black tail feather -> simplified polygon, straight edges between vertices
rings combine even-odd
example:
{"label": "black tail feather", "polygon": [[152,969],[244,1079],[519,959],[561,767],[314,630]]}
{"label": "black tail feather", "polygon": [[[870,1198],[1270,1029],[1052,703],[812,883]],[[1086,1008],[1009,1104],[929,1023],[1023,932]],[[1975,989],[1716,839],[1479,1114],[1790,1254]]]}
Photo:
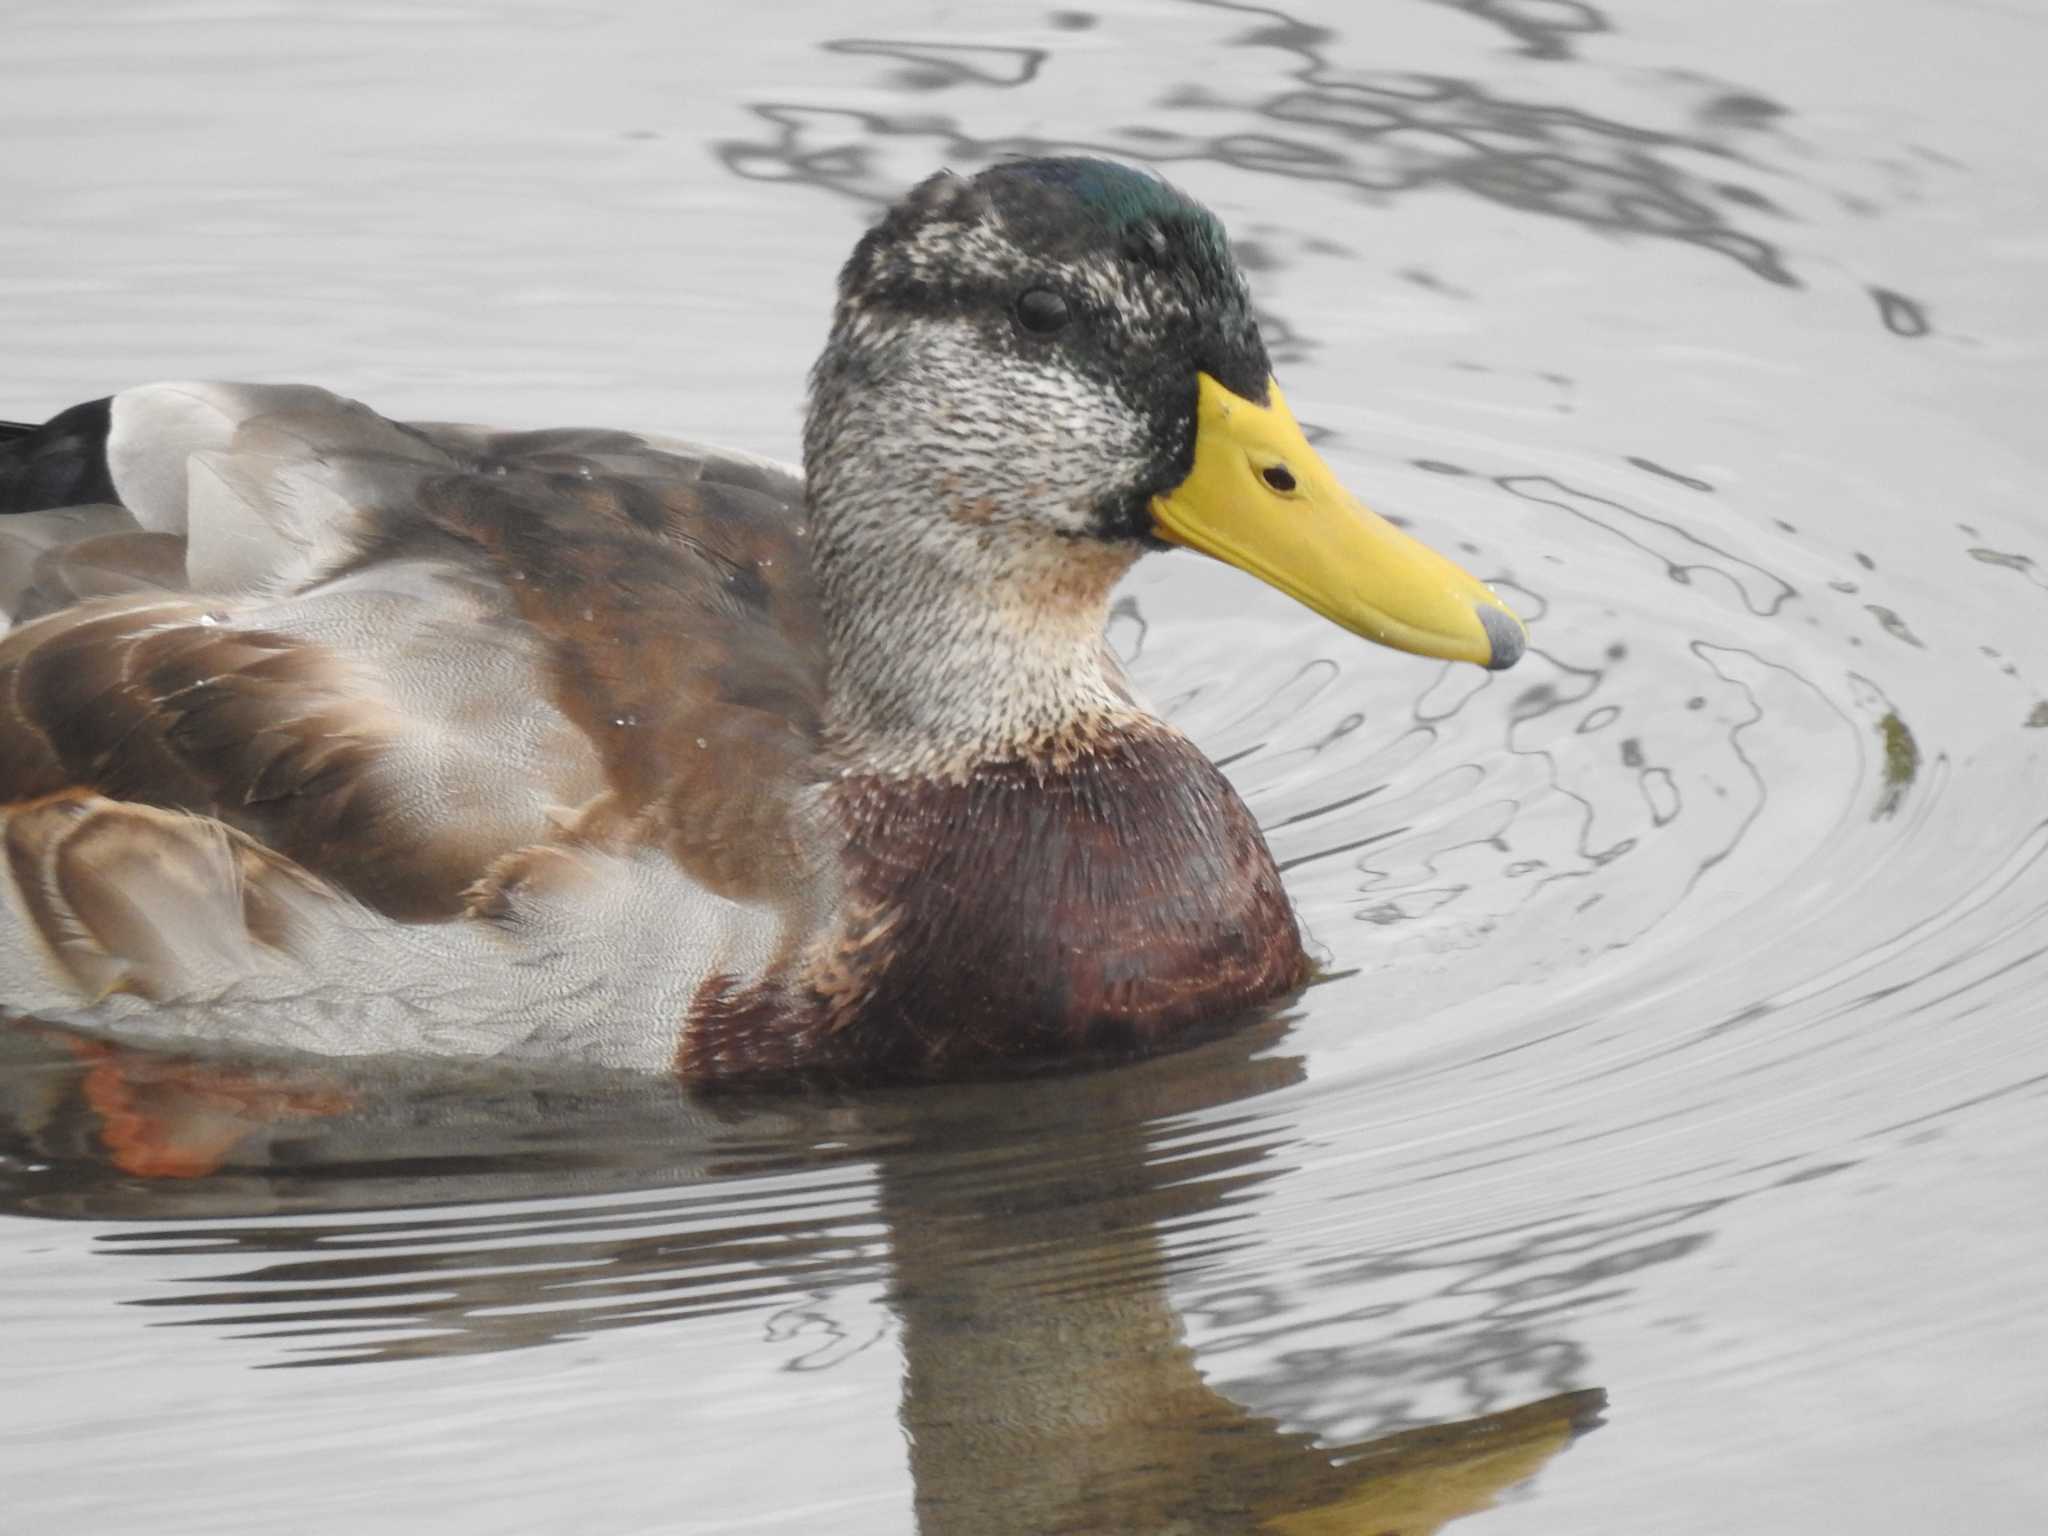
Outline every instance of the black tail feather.
{"label": "black tail feather", "polygon": [[42,425],[0,423],[0,514],[27,512],[67,506],[119,501],[108,468],[106,455],[112,400],[105,398],[69,408]]}

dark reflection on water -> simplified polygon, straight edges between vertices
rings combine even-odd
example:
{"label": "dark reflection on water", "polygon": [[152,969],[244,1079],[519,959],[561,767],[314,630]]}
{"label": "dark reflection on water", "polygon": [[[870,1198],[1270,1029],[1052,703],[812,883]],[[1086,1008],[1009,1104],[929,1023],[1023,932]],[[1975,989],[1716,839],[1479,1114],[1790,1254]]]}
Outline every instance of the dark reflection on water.
{"label": "dark reflection on water", "polygon": [[[1735,179],[1751,168],[1748,141],[1770,132],[1786,110],[1758,95],[1696,82],[1673,82],[1699,96],[1693,130],[1677,132],[1595,115],[1556,97],[1532,98],[1446,75],[1350,69],[1330,57],[1339,35],[1274,8],[1222,0],[1184,0],[1190,8],[1241,16],[1248,25],[1232,46],[1281,52],[1291,88],[1234,95],[1207,81],[1170,87],[1144,123],[1099,139],[976,134],[963,117],[928,111],[884,113],[771,100],[750,109],[772,130],[765,140],[732,140],[717,146],[724,165],[747,179],[800,182],[880,205],[901,190],[881,171],[877,148],[893,138],[929,141],[931,161],[969,169],[1009,155],[1098,152],[1167,167],[1182,161],[1210,161],[1267,176],[1348,186],[1372,200],[1451,189],[1523,211],[1621,234],[1682,242],[1728,257],[1770,283],[1799,287],[1780,246],[1753,226],[1751,215],[1785,217],[1762,191]],[[824,45],[829,51],[895,60],[888,85],[934,94],[962,86],[1020,86],[1033,80],[1047,59],[1040,49],[845,38]],[[1607,19],[1589,5],[1539,6],[1507,0],[1428,0],[1468,12],[1508,30],[1533,57],[1568,58],[1568,40],[1608,29]],[[1159,126],[1183,120],[1202,123],[1202,130]],[[1237,120],[1258,127],[1218,129]]]}
{"label": "dark reflection on water", "polygon": [[[1712,573],[1730,582],[1749,611],[1763,617],[1774,616],[1798,590],[1788,581],[1749,558],[1705,539],[1674,518],[1657,516],[1617,500],[1574,487],[1549,476],[1503,475],[1490,478],[1509,494],[1556,509],[1621,539],[1662,566],[1666,578],[1680,585],[1690,585],[1697,573]],[[1705,482],[1690,479],[1640,459],[1630,459],[1637,466],[1697,490],[1712,489]],[[1438,461],[1426,461],[1418,465],[1435,473],[1458,476],[1471,473],[1459,466]]]}
{"label": "dark reflection on water", "polygon": [[1496,26],[1520,45],[1518,51],[1528,57],[1549,61],[1574,59],[1578,40],[1612,30],[1604,14],[1583,0],[1431,0]]}
{"label": "dark reflection on water", "polygon": [[1715,489],[1710,482],[1679,472],[1640,456],[1629,456],[1625,461],[1634,466],[1697,491],[1709,492]]}
{"label": "dark reflection on water", "polygon": [[[1692,103],[1685,130],[1595,113],[1573,103],[1570,83],[1536,95],[1438,73],[1351,68],[1335,54],[1360,52],[1358,40],[1272,7],[1231,0],[1180,0],[1186,7],[1245,19],[1230,47],[1277,52],[1288,89],[1237,91],[1207,79],[1170,86],[1133,123],[1106,134],[1065,137],[977,132],[973,110],[882,112],[776,100],[748,108],[769,130],[766,138],[728,139],[715,145],[721,163],[742,179],[806,184],[879,207],[902,189],[881,161],[891,141],[922,141],[927,162],[969,170],[1008,156],[1097,152],[1169,169],[1176,162],[1207,161],[1264,176],[1348,187],[1369,203],[1445,190],[1621,236],[1677,242],[1724,256],[1773,285],[1802,288],[1783,243],[1767,231],[1793,218],[1759,183],[1780,170],[1761,158],[1792,113],[1777,100],[1682,68],[1662,71],[1668,93]],[[933,97],[958,89],[1016,89],[1036,82],[1055,55],[1039,47],[842,37],[820,45],[829,54],[889,61],[880,83],[909,97]],[[1607,14],[1582,0],[1417,0],[1466,14],[1505,32],[1525,58],[1572,61],[1582,40],[1616,31]],[[1917,339],[1933,330],[1925,304],[1891,289],[1872,285],[1880,320],[1892,334]],[[1276,360],[1292,362],[1310,345],[1276,317],[1262,316]],[[1052,20],[1060,30],[1090,30],[1097,17],[1061,11]],[[1342,244],[1313,234],[1302,240],[1303,251],[1347,255]],[[1251,241],[1259,264],[1279,266],[1284,259]]]}
{"label": "dark reflection on water", "polygon": [[903,67],[890,71],[886,81],[892,89],[912,92],[941,90],[971,84],[1011,87],[1027,85],[1035,79],[1049,55],[1045,49],[991,45],[942,45],[841,38],[821,45],[826,52],[854,56],[870,56],[894,60]]}
{"label": "dark reflection on water", "polygon": [[1925,306],[1899,293],[1880,287],[1872,287],[1870,291],[1878,306],[1881,318],[1887,329],[1902,337],[1917,338],[1927,336],[1933,328]]}
{"label": "dark reflection on water", "polygon": [[[18,1027],[0,1036],[0,1208],[22,1214],[136,1222],[101,1236],[101,1252],[120,1263],[205,1260],[211,1276],[133,1298],[156,1321],[274,1342],[279,1365],[331,1365],[535,1348],[604,1331],[734,1310],[772,1313],[771,1330],[817,1333],[795,1369],[826,1369],[879,1341],[843,1337],[817,1302],[840,1288],[880,1279],[900,1329],[902,1405],[923,1532],[1428,1530],[1489,1503],[1597,1421],[1605,1396],[1586,1388],[1584,1355],[1534,1313],[1431,1341],[1429,1372],[1462,1387],[1470,1410],[1451,1422],[1415,1420],[1403,1400],[1361,1390],[1389,1371],[1373,1345],[1300,1363],[1318,1381],[1353,1379],[1372,1415],[1352,1444],[1327,1445],[1244,1408],[1205,1382],[1167,1287],[1237,1247],[1237,1216],[1290,1166],[1284,1126],[1242,1114],[1206,1115],[1298,1081],[1301,1061],[1276,1051],[1278,1025],[1132,1070],[949,1091],[783,1099],[697,1099],[670,1083],[605,1076],[531,1078],[492,1068],[308,1065],[160,1056]],[[1406,1332],[1359,1318],[1358,1337],[1412,1353]],[[1454,1288],[1471,1283],[1469,1258],[1444,1266]]]}
{"label": "dark reflection on water", "polygon": [[1299,1282],[1327,1305],[1318,1332],[1341,1334],[1341,1341],[1289,1347],[1287,1311],[1270,1292],[1246,1291],[1206,1300],[1209,1321],[1229,1329],[1223,1346],[1256,1345],[1277,1363],[1245,1384],[1279,1412],[1307,1412],[1349,1383],[1375,1383],[1376,1434],[1423,1421],[1412,1406],[1448,1388],[1480,1412],[1569,1389],[1592,1375],[1592,1361],[1566,1325],[1574,1314],[1625,1300],[1640,1272],[1689,1257],[1710,1243],[1709,1219],[1732,1200],[1713,1199],[1572,1220],[1482,1228],[1436,1243],[1418,1243],[1316,1264]]}

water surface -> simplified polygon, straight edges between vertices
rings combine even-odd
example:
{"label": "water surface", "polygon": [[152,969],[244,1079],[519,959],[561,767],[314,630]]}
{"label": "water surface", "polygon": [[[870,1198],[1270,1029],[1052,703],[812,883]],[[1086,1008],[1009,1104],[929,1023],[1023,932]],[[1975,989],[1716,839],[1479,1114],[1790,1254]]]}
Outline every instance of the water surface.
{"label": "water surface", "polygon": [[1498,585],[1533,623],[1530,657],[1499,676],[1375,651],[1229,571],[1177,556],[1146,562],[1123,595],[1113,635],[1151,699],[1226,765],[1269,833],[1327,974],[1283,1017],[1177,1059],[1009,1086],[735,1102],[617,1078],[136,1058],[24,1032],[0,1040],[0,1461],[14,1517],[42,1532],[1417,1531],[1528,1532],[2033,1530],[2048,1502],[2044,1204],[2048,867],[2048,521],[2040,507],[2048,155],[2033,127],[2048,17],[2002,4],[1609,5],[1562,0],[1390,0],[1385,6],[803,7],[691,17],[669,7],[114,0],[93,10],[32,0],[10,11],[0,262],[0,416],[25,418],[149,377],[313,378],[399,415],[670,429],[789,457],[836,264],[879,202],[931,168],[1053,148],[1150,162],[1217,207],[1242,242],[1289,395],[1347,481]]}

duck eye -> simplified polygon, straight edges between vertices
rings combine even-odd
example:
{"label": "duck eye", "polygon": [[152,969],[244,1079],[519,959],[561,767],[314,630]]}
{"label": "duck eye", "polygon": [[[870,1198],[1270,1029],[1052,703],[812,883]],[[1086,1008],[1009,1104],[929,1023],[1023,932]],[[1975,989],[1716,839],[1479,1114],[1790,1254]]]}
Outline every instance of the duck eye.
{"label": "duck eye", "polygon": [[1056,332],[1066,325],[1070,317],[1067,302],[1060,294],[1048,289],[1034,288],[1025,291],[1017,300],[1016,311],[1018,322],[1025,330],[1041,335]]}

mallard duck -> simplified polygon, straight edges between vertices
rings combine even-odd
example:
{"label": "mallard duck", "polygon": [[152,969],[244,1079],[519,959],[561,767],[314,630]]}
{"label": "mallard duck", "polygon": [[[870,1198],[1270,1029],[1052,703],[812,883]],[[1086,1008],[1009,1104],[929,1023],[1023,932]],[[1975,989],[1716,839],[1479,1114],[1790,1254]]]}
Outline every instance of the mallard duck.
{"label": "mallard duck", "polygon": [[791,1073],[890,1078],[980,1073],[1016,1062],[1150,1051],[1301,986],[1308,968],[1296,919],[1254,819],[1215,766],[1137,700],[1103,638],[1113,586],[1141,554],[1177,546],[1225,560],[1365,638],[1427,655],[1505,668],[1523,651],[1522,626],[1488,587],[1360,506],[1310,447],[1273,378],[1241,273],[1215,216],[1154,176],[1096,159],[1035,159],[924,180],[861,238],[841,274],[830,337],[811,377],[802,471],[689,443],[617,432],[397,424],[315,387],[155,383],[76,407],[0,441],[1,597],[14,619],[0,646],[0,1004],[16,1013],[139,1038],[216,1038],[335,1054],[406,1052],[572,1058],[714,1082]]}

